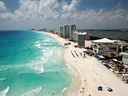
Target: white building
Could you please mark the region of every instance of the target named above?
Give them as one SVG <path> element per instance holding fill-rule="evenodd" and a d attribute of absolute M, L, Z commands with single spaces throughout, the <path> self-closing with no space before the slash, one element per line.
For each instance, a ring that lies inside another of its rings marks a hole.
<path fill-rule="evenodd" d="M 79 32 L 75 31 L 73 34 L 73 41 L 77 42 L 80 47 L 85 47 L 85 39 L 86 41 L 89 37 L 87 33 L 88 32 Z"/>
<path fill-rule="evenodd" d="M 117 46 L 113 43 L 116 41 L 105 38 L 101 38 L 103 39 L 93 40 L 93 49 L 96 54 L 102 55 L 106 57 L 111 57 L 109 58 L 113 57 L 116 57 L 118 55 L 117 52 Z"/>
<path fill-rule="evenodd" d="M 127 46 L 128 46 L 128 44 L 125 42 L 118 40 L 113 40 L 105 38 L 101 39 L 95 40 L 93 40 L 93 49 L 96 54 L 99 54 L 104 56 L 107 57 L 113 58 L 114 57 L 118 57 L 120 52 L 123 52 L 123 48 Z"/>
<path fill-rule="evenodd" d="M 122 55 L 122 60 L 123 64 L 127 64 L 128 66 L 128 53 L 126 52 L 121 52 L 120 55 Z"/>
<path fill-rule="evenodd" d="M 77 29 L 75 23 L 74 25 L 70 25 L 69 30 L 69 39 L 72 40 L 73 40 L 73 34 Z"/>
<path fill-rule="evenodd" d="M 64 25 L 59 27 L 60 35 L 61 37 L 69 39 L 69 40 L 73 40 L 73 34 L 76 30 L 76 25 L 66 25 L 68 24 Z"/>

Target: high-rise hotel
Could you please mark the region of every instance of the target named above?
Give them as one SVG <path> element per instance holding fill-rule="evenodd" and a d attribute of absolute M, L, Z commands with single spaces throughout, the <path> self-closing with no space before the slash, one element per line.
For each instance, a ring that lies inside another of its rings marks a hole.
<path fill-rule="evenodd" d="M 76 25 L 75 24 L 73 25 L 64 25 L 59 27 L 60 36 L 64 38 L 66 38 L 70 40 L 73 40 L 73 34 L 76 30 Z"/>

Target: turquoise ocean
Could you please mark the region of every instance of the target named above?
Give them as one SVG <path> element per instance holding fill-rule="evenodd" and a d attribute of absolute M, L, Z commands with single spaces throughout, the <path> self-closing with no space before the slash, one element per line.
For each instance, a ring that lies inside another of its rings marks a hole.
<path fill-rule="evenodd" d="M 70 86 L 71 80 L 71 76 L 67 67 L 65 66 L 63 58 L 63 47 L 53 38 L 52 38 L 44 33 L 46 32 L 41 32 L 21 31 L 3 31 L 5 32 L 0 31 L 0 96 L 63 96 L 64 89 Z"/>

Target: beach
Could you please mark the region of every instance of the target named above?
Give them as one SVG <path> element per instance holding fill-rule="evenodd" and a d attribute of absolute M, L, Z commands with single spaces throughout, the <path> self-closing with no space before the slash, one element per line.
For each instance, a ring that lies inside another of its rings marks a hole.
<path fill-rule="evenodd" d="M 65 63 L 74 76 L 71 87 L 67 89 L 65 95 L 70 96 L 128 96 L 128 85 L 126 84 L 117 77 L 114 73 L 109 70 L 98 60 L 94 57 L 86 55 L 86 57 L 83 57 L 83 54 L 81 54 L 83 49 L 77 48 L 74 47 L 75 43 L 71 42 L 71 45 L 68 45 L 64 50 L 64 57 Z M 56 39 L 61 45 L 65 45 L 63 44 L 69 42 L 68 40 L 62 38 L 55 34 L 49 33 L 45 33 L 52 37 Z M 102 86 L 103 90 L 102 91 L 98 91 L 98 87 L 101 86 Z M 109 88 L 112 88 L 113 91 L 111 92 L 108 91 Z"/>

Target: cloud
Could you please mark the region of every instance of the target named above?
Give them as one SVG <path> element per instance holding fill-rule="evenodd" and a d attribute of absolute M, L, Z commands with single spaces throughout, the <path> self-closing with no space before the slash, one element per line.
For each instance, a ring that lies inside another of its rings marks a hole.
<path fill-rule="evenodd" d="M 107 11 L 101 10 L 97 11 L 93 10 L 88 10 L 78 13 L 77 13 L 75 18 L 76 22 L 80 24 L 81 27 L 86 28 L 107 28 L 105 29 L 110 28 L 127 28 L 128 24 L 128 20 L 126 19 L 128 15 L 127 10 L 121 9 L 117 9 L 115 10 Z M 78 17 L 78 21 L 77 19 Z"/>
<path fill-rule="evenodd" d="M 0 21 L 11 19 L 11 18 L 13 14 L 10 12 L 9 12 L 4 3 L 5 2 L 0 1 Z"/>
<path fill-rule="evenodd" d="M 5 5 L 1 0 L 0 2 L 0 18 L 3 18 L 7 16 L 7 15 L 6 12 L 7 14 L 7 9 Z"/>
<path fill-rule="evenodd" d="M 0 3 L 0 12 L 4 12 L 8 9 L 5 7 L 5 5 L 1 0 Z"/>
<path fill-rule="evenodd" d="M 80 0 L 72 0 L 70 4 L 66 4 L 63 6 L 63 10 L 67 12 L 76 11 L 76 8 L 77 6 L 80 2 Z"/>
<path fill-rule="evenodd" d="M 19 8 L 14 11 L 15 12 L 10 12 L 6 7 L 4 3 L 5 2 L 0 1 L 0 19 L 1 23 L 3 20 L 4 22 L 0 24 L 0 29 L 4 28 L 13 29 L 17 28 L 17 29 L 37 27 L 38 28 L 45 28 L 43 27 L 50 28 L 57 28 L 59 24 L 72 23 L 74 23 L 80 26 L 80 28 L 127 28 L 128 24 L 128 14 L 127 10 L 119 8 L 114 9 L 112 10 L 106 11 L 102 9 L 97 11 L 95 10 L 78 10 L 77 7 L 80 3 L 80 0 L 73 0 L 69 3 L 68 3 L 64 0 L 20 0 L 20 4 Z"/>

